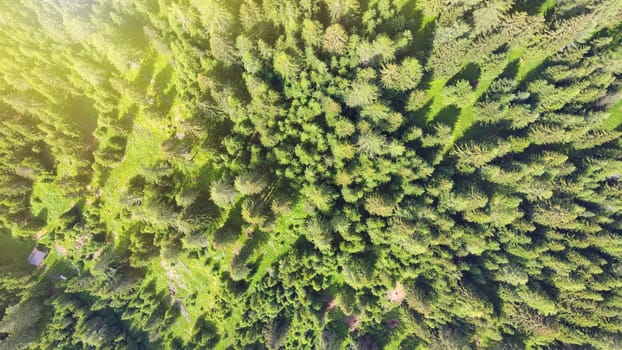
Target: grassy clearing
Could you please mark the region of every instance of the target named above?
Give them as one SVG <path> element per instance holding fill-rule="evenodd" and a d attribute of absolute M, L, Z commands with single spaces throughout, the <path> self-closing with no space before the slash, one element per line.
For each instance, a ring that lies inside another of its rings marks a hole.
<path fill-rule="evenodd" d="M 452 132 L 453 141 L 451 145 L 457 140 L 463 136 L 466 131 L 471 127 L 475 120 L 472 108 L 479 98 L 486 93 L 493 81 L 500 75 L 501 75 L 507 66 L 517 59 L 515 58 L 516 52 L 510 52 L 507 57 L 505 65 L 494 66 L 494 70 L 482 72 L 482 75 L 474 92 L 471 101 L 467 106 L 463 107 Z M 446 151 L 450 148 L 446 148 Z"/>
<path fill-rule="evenodd" d="M 520 57 L 521 51 L 517 49 L 509 52 L 506 59 L 506 64 L 495 68 L 493 71 L 483 71 L 478 82 L 477 87 L 473 93 L 468 104 L 462 107 L 453 127 L 452 136 L 452 142 L 445 144 L 444 152 L 449 151 L 455 142 L 462 137 L 467 130 L 471 127 L 475 119 L 472 108 L 476 101 L 487 91 L 491 84 L 504 70 L 507 66 Z M 427 96 L 433 101 L 429 115 L 431 120 L 437 117 L 440 111 L 447 106 L 443 102 L 442 89 L 448 81 L 435 80 L 430 84 L 430 88 L 427 92 Z"/>
<path fill-rule="evenodd" d="M 540 6 L 539 13 L 545 16 L 548 11 L 556 6 L 557 2 L 557 0 L 547 0 Z"/>
<path fill-rule="evenodd" d="M 610 108 L 610 112 L 611 114 L 609 118 L 604 122 L 604 127 L 609 130 L 613 130 L 617 129 L 621 124 L 622 126 L 622 98 L 621 100 Z"/>
<path fill-rule="evenodd" d="M 0 265 L 14 265 L 19 266 L 20 269 L 29 269 L 30 265 L 28 264 L 27 259 L 34 245 L 29 240 L 16 238 L 12 237 L 10 233 L 0 232 Z"/>
<path fill-rule="evenodd" d="M 271 266 L 275 263 L 290 250 L 298 238 L 290 227 L 300 225 L 307 216 L 303 204 L 299 201 L 290 214 L 279 217 L 276 223 L 273 235 L 268 242 L 261 245 L 255 248 L 254 255 L 250 258 L 261 258 L 259 265 L 253 276 L 249 280 L 249 286 L 246 293 L 252 292 L 256 284 L 268 273 Z M 246 305 L 242 304 L 238 304 L 232 311 L 229 321 L 233 324 L 239 324 L 241 320 Z M 216 345 L 215 349 L 222 350 L 229 348 L 234 342 L 233 338 L 235 334 L 227 331 L 228 337 L 223 339 Z"/>
<path fill-rule="evenodd" d="M 441 93 L 444 87 L 448 80 L 433 80 L 430 84 L 430 88 L 427 90 L 426 95 L 428 99 L 433 101 L 430 107 L 430 111 L 428 114 L 428 121 L 433 120 L 437 115 L 445 106 L 443 102 L 444 99 Z"/>
<path fill-rule="evenodd" d="M 104 205 L 101 210 L 102 221 L 106 223 L 111 232 L 121 232 L 121 223 L 116 216 L 124 209 L 120 204 L 121 194 L 133 177 L 139 175 L 143 169 L 154 165 L 162 157 L 160 146 L 170 135 L 173 127 L 164 119 L 156 119 L 148 116 L 139 109 L 133 123 L 133 127 L 128 138 L 123 160 L 114 168 L 103 187 L 102 201 Z M 152 83 L 146 90 L 150 90 L 157 77 L 165 68 L 165 58 L 158 56 L 154 64 L 155 69 L 153 75 Z M 123 98 L 119 105 L 119 115 L 122 116 L 132 108 L 134 102 Z"/>
<path fill-rule="evenodd" d="M 127 145 L 124 158 L 112 171 L 103 188 L 102 200 L 103 204 L 101 211 L 102 221 L 108 225 L 108 229 L 112 232 L 119 232 L 122 228 L 117 216 L 123 209 L 120 203 L 122 193 L 132 178 L 141 173 L 143 168 L 154 165 L 160 157 L 159 149 L 162 142 L 169 136 L 170 132 L 165 124 L 157 120 L 149 119 L 139 112 L 134 123 L 134 127 L 128 139 Z"/>
<path fill-rule="evenodd" d="M 119 243 L 125 239 L 118 235 L 125 231 L 125 224 L 120 215 L 124 209 L 121 196 L 132 178 L 143 173 L 143 169 L 151 167 L 164 157 L 160 149 L 163 142 L 170 137 L 174 129 L 174 123 L 186 116 L 179 116 L 184 110 L 176 99 L 167 110 L 161 110 L 161 114 L 172 114 L 171 118 L 160 119 L 146 113 L 140 108 L 133 121 L 133 127 L 129 134 L 124 156 L 117 166 L 113 169 L 102 188 L 102 206 L 100 212 L 102 222 L 106 223 L 108 231 L 114 232 L 118 250 L 123 248 Z M 166 257 L 162 255 L 152 259 L 144 285 L 155 279 L 156 290 L 168 293 L 170 287 L 176 291 L 174 298 L 183 304 L 185 312 L 180 315 L 172 326 L 172 332 L 186 341 L 191 337 L 196 320 L 204 313 L 215 308 L 215 300 L 221 289 L 220 277 L 214 272 L 200 259 L 183 256 L 175 257 Z M 146 88 L 147 95 L 157 95 L 162 88 L 157 86 L 164 86 L 165 93 L 174 87 L 174 76 L 165 76 L 169 63 L 167 58 L 158 55 L 153 63 L 150 82 Z M 120 117 L 134 110 L 137 102 L 123 97 L 118 106 Z M 205 158 L 199 154 L 187 171 L 198 176 Z M 140 70 L 136 68 L 130 80 L 138 79 Z M 163 82 L 159 82 L 161 76 L 168 79 Z"/>
<path fill-rule="evenodd" d="M 161 256 L 152 261 L 150 275 L 156 280 L 156 289 L 169 292 L 169 285 L 176 291 L 174 298 L 182 303 L 187 313 L 179 316 L 171 327 L 172 332 L 186 341 L 192 336 L 194 325 L 199 317 L 207 312 L 212 311 L 216 308 L 216 299 L 222 287 L 219 275 L 210 269 L 199 259 L 195 259 L 182 256 L 172 259 Z M 146 282 L 152 279 L 147 277 Z"/>
<path fill-rule="evenodd" d="M 67 192 L 57 184 L 52 182 L 46 182 L 36 181 L 33 186 L 33 192 L 31 196 L 31 211 L 34 216 L 43 216 L 47 223 L 52 223 L 73 206 L 76 200 L 68 197 L 64 194 Z"/>
<path fill-rule="evenodd" d="M 531 55 L 523 47 L 509 49 L 506 58 L 506 63 L 503 65 L 495 65 L 495 69 L 491 71 L 482 71 L 480 79 L 469 103 L 461 108 L 460 112 L 453 127 L 452 136 L 452 142 L 447 143 L 444 148 L 445 153 L 449 151 L 453 146 L 473 124 L 475 120 L 472 107 L 475 103 L 489 88 L 492 83 L 498 76 L 502 74 L 507 67 L 517 61 L 519 62 L 517 68 L 515 80 L 519 84 L 533 71 L 539 67 L 547 58 Z M 434 120 L 445 107 L 442 91 L 447 81 L 439 80 L 431 81 L 430 87 L 427 92 L 428 99 L 432 101 L 429 120 Z M 611 121 L 608 122 L 609 127 L 614 128 L 622 122 L 622 110 L 618 107 L 617 111 L 619 112 L 617 117 L 612 116 Z"/>
<path fill-rule="evenodd" d="M 298 237 L 289 227 L 301 225 L 307 216 L 302 203 L 298 203 L 290 214 L 278 218 L 274 232 L 275 236 L 257 250 L 262 256 L 261 262 L 256 272 L 250 282 L 251 286 L 257 283 L 267 274 L 269 269 L 278 259 L 289 251 Z"/>

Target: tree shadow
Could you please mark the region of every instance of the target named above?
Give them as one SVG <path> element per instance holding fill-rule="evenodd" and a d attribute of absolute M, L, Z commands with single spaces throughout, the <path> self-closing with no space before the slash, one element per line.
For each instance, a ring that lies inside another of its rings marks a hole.
<path fill-rule="evenodd" d="M 434 73 L 431 71 L 425 71 L 422 78 L 418 86 L 421 90 L 427 91 L 432 87 L 432 83 L 434 80 Z"/>
<path fill-rule="evenodd" d="M 481 74 L 481 69 L 479 65 L 475 63 L 471 62 L 466 65 L 461 71 L 456 74 L 447 82 L 446 86 L 454 85 L 457 81 L 461 80 L 465 80 L 469 82 L 472 86 L 476 85 L 480 78 Z"/>
<path fill-rule="evenodd" d="M 230 210 L 227 220 L 223 226 L 217 229 L 214 233 L 214 243 L 219 245 L 223 245 L 230 244 L 236 241 L 240 236 L 242 232 L 242 228 L 243 220 L 241 214 L 240 202 L 235 207 Z"/>
<path fill-rule="evenodd" d="M 427 119 L 433 103 L 433 99 L 430 99 L 425 105 L 419 109 L 413 112 L 408 114 L 404 123 L 401 129 L 403 132 L 407 132 L 414 126 L 421 128 L 425 127 L 428 123 Z"/>
<path fill-rule="evenodd" d="M 398 16 L 405 19 L 401 30 L 410 30 L 413 36 L 413 39 L 411 43 L 403 52 L 404 56 L 417 58 L 422 65 L 425 66 L 428 57 L 427 53 L 429 53 L 432 47 L 436 25 L 434 21 L 424 24 L 424 16 L 422 11 L 415 8 L 416 1 L 409 1 L 398 11 Z"/>
<path fill-rule="evenodd" d="M 460 139 L 461 141 L 476 140 L 481 140 L 489 137 L 498 134 L 499 129 L 500 129 L 498 125 L 485 125 L 477 123 L 471 127 L 466 130 Z"/>
<path fill-rule="evenodd" d="M 512 80 L 516 78 L 518 73 L 519 65 L 520 61 L 519 59 L 515 59 L 507 64 L 504 70 L 499 76 L 498 78 L 503 78 Z"/>
<path fill-rule="evenodd" d="M 223 283 L 227 290 L 234 294 L 236 296 L 240 296 L 248 290 L 249 286 L 248 282 L 245 280 L 235 281 L 231 276 L 230 272 L 223 272 L 220 278 L 223 282 Z"/>
<path fill-rule="evenodd" d="M 27 258 L 32 248 L 32 242 L 28 240 L 13 237 L 9 231 L 6 232 L 0 231 L 0 266 L 5 267 L 13 264 L 18 270 L 29 270 L 30 266 L 27 262 Z"/>
<path fill-rule="evenodd" d="M 540 11 L 541 8 L 543 4 L 547 2 L 547 0 L 525 0 L 521 1 L 517 1 L 512 11 L 515 12 L 522 11 L 520 12 L 525 12 L 530 15 L 536 15 L 541 12 Z"/>
<path fill-rule="evenodd" d="M 541 77 L 541 73 L 549 66 L 550 58 L 547 57 L 547 58 L 535 67 L 526 73 L 525 75 L 522 79 L 519 86 L 518 85 L 517 89 L 526 89 L 527 85 L 531 82 Z"/>
<path fill-rule="evenodd" d="M 204 314 L 198 318 L 193 327 L 193 332 L 192 337 L 187 345 L 187 346 L 195 348 L 197 347 L 206 348 L 214 348 L 219 341 L 220 337 L 216 324 L 212 321 L 208 319 L 208 314 Z"/>
<path fill-rule="evenodd" d="M 453 130 L 457 121 L 461 111 L 458 107 L 453 105 L 449 105 L 440 110 L 434 118 L 434 121 L 448 125 Z"/>
<path fill-rule="evenodd" d="M 49 211 L 48 208 L 43 208 L 38 214 L 37 212 L 36 218 L 42 222 L 48 222 L 49 215 Z"/>

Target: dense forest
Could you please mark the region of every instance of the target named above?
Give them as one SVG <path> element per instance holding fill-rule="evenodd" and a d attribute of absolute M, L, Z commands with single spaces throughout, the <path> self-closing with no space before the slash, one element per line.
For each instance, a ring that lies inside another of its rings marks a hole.
<path fill-rule="evenodd" d="M 0 19 L 0 349 L 597 349 L 622 350 L 622 0 L 1 0 Z M 38 268 L 27 261 L 34 247 L 47 254 Z"/>

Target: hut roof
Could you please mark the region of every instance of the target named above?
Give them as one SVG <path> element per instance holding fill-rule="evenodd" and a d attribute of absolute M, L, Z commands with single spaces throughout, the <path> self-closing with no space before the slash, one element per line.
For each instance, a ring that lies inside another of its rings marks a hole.
<path fill-rule="evenodd" d="M 37 249 L 39 248 L 34 248 L 28 258 L 28 262 L 32 265 L 37 266 L 41 266 L 41 265 L 47 254 L 47 252 Z"/>

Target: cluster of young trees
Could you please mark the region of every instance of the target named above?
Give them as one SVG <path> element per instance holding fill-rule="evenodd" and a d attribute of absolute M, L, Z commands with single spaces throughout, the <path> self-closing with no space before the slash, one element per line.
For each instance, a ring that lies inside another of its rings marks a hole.
<path fill-rule="evenodd" d="M 622 3 L 617 0 L 546 1 L 416 0 L 287 0 L 124 1 L 110 0 L 76 3 L 50 0 L 0 4 L 0 34 L 7 51 L 0 59 L 0 234 L 16 238 L 44 234 L 43 242 L 58 249 L 58 263 L 34 272 L 0 255 L 0 345 L 15 348 L 332 348 L 485 349 L 564 347 L 614 349 L 622 344 L 622 170 L 618 105 L 622 71 Z M 56 277 L 62 263 L 79 268 L 65 282 Z"/>

